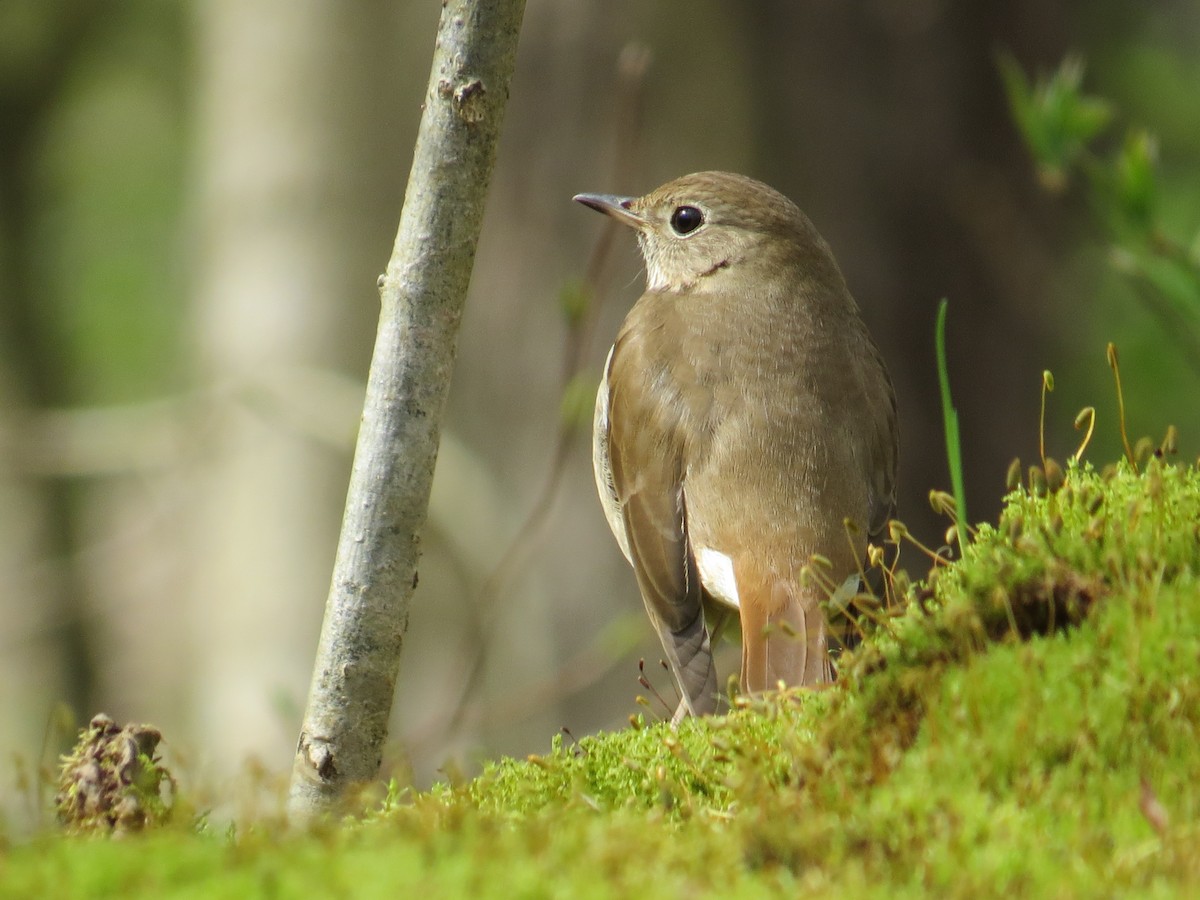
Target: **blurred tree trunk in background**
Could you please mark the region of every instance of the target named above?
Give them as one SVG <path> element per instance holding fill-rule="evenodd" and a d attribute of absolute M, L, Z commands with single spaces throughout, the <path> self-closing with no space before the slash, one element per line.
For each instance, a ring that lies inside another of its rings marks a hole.
<path fill-rule="evenodd" d="M 56 699 L 78 708 L 90 701 L 92 669 L 85 635 L 84 584 L 80 571 L 74 518 L 79 497 L 72 483 L 40 468 L 25 439 L 41 409 L 67 402 L 69 392 L 63 349 L 55 339 L 55 323 L 43 304 L 38 247 L 39 157 L 48 123 L 53 116 L 80 49 L 94 33 L 99 11 L 88 3 L 72 2 L 30 16 L 34 38 L 23 46 L 19 64 L 0 67 L 0 760 L 19 758 L 36 766 L 38 749 L 49 752 L 45 762 L 53 763 L 57 749 L 51 713 Z M 7 770 L 1 783 L 6 786 L 12 776 Z"/>
<path fill-rule="evenodd" d="M 899 517 L 936 547 L 949 520 L 933 515 L 926 498 L 930 488 L 950 489 L 945 454 L 938 450 L 942 428 L 932 354 L 934 317 L 939 298 L 949 297 L 948 352 L 952 388 L 964 421 L 966 486 L 972 520 L 991 520 L 998 511 L 1005 469 L 1024 438 L 1036 433 L 1040 375 L 1050 360 L 1054 285 L 1050 277 L 1057 253 L 1070 243 L 1069 214 L 1039 194 L 1009 115 L 995 64 L 995 51 L 1006 47 L 1022 59 L 1057 61 L 1068 49 L 1066 10 L 1058 4 L 884 0 L 865 4 L 805 4 L 771 0 L 750 7 L 754 39 L 766 66 L 758 111 L 762 174 L 803 205 L 831 242 L 892 370 L 900 405 L 903 477 Z"/>
<path fill-rule="evenodd" d="M 394 149 L 410 146 L 416 110 L 401 107 L 398 89 L 409 67 L 397 48 L 402 27 L 430 27 L 417 15 L 387 0 L 205 0 L 196 4 L 197 44 L 194 330 L 200 383 L 212 385 L 211 417 L 202 430 L 193 487 L 187 618 L 192 661 L 190 710 L 195 742 L 219 753 L 218 766 L 226 770 L 250 753 L 269 756 L 271 768 L 289 759 L 328 585 L 378 303 L 376 279 L 384 263 L 409 161 Z"/>

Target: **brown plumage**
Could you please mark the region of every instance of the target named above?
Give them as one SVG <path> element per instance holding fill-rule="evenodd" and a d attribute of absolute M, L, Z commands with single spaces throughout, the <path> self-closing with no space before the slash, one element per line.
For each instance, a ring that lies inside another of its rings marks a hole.
<path fill-rule="evenodd" d="M 888 374 L 827 244 L 794 203 L 760 182 L 730 173 L 706 172 L 679 178 L 638 199 L 582 194 L 575 199 L 634 228 L 647 266 L 647 289 L 628 314 L 611 352 L 597 399 L 594 456 L 597 484 L 613 533 L 630 563 L 684 699 L 679 712 L 706 713 L 716 709 L 718 685 L 710 647 L 710 626 L 731 610 L 740 616 L 742 636 L 741 688 L 751 691 L 832 680 L 821 587 L 802 582 L 801 570 L 816 553 L 830 560 L 836 583 L 857 574 L 868 537 L 877 545 L 894 508 L 898 440 L 894 392 Z"/>

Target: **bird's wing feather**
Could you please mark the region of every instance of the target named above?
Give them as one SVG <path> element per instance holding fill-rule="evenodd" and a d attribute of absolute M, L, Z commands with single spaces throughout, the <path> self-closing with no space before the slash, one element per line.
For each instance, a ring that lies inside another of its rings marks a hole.
<path fill-rule="evenodd" d="M 670 665 L 690 710 L 698 715 L 714 709 L 717 690 L 709 636 L 703 614 L 704 592 L 688 537 L 682 478 L 682 450 L 675 427 L 678 410 L 639 382 L 650 369 L 637 340 L 618 340 L 610 357 L 606 410 L 608 427 L 606 451 L 596 453 L 607 461 L 628 557 L 632 565 L 649 615 L 658 631 Z M 633 380 L 637 389 L 622 389 Z"/>
<path fill-rule="evenodd" d="M 593 471 L 600 500 L 608 524 L 626 560 L 632 563 L 622 510 L 622 503 L 614 481 L 610 451 L 609 420 L 609 375 L 615 344 L 608 353 L 597 393 L 593 422 Z"/>

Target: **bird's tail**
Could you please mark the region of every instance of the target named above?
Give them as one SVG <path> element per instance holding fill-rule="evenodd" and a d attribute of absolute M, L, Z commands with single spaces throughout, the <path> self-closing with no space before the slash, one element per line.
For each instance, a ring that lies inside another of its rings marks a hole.
<path fill-rule="evenodd" d="M 827 627 L 819 598 L 785 581 L 767 583 L 755 596 L 744 596 L 741 604 L 742 652 L 741 684 L 744 691 L 755 692 L 777 688 L 780 682 L 788 686 L 824 684 L 833 680 L 833 671 L 828 649 Z"/>

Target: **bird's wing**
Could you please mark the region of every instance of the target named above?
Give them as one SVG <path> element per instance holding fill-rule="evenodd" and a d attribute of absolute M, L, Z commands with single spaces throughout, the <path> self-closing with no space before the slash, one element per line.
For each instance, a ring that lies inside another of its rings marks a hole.
<path fill-rule="evenodd" d="M 645 380 L 653 370 L 638 339 L 622 336 L 612 350 L 604 386 L 607 435 L 596 436 L 607 445 L 596 453 L 596 474 L 602 497 L 609 489 L 620 520 L 609 520 L 634 570 L 649 615 L 656 628 L 686 704 L 693 713 L 701 714 L 715 710 L 717 687 L 709 636 L 703 614 L 704 592 L 688 537 L 682 479 L 682 446 L 677 434 L 678 407 Z"/>

